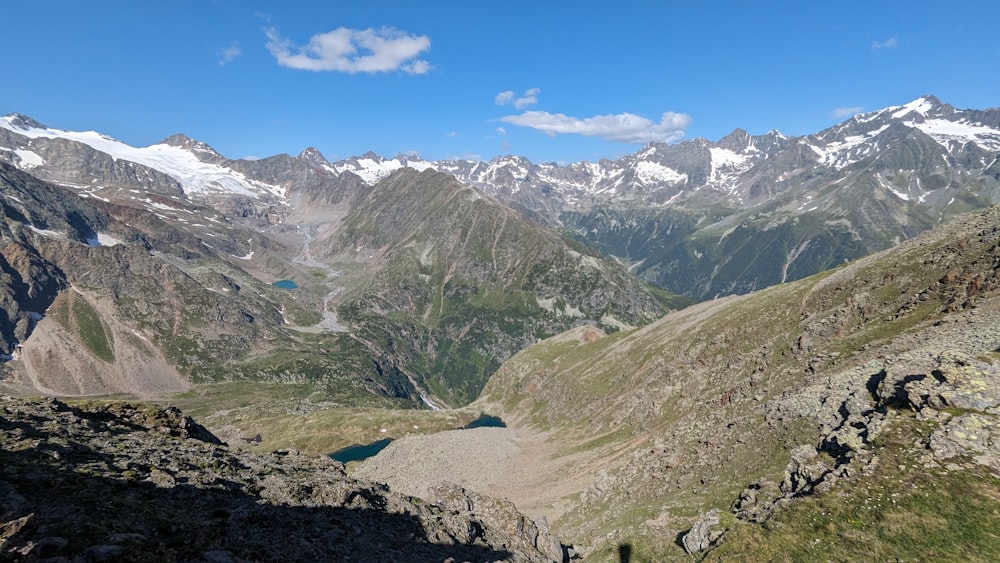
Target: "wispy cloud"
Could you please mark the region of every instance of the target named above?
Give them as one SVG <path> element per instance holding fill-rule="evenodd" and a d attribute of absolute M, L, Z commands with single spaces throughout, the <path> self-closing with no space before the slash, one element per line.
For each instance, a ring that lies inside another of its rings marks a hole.
<path fill-rule="evenodd" d="M 219 66 L 223 66 L 231 62 L 241 55 L 242 51 L 238 43 L 234 42 L 220 52 Z"/>
<path fill-rule="evenodd" d="M 503 127 L 497 127 L 496 131 L 502 135 L 506 135 L 507 134 L 507 130 Z"/>
<path fill-rule="evenodd" d="M 858 114 L 862 112 L 864 108 L 860 106 L 854 106 L 852 107 L 839 107 L 834 109 L 832 113 L 835 118 L 842 118 L 851 117 Z"/>
<path fill-rule="evenodd" d="M 894 35 L 884 41 L 879 41 L 877 40 L 872 43 L 872 50 L 883 49 L 893 49 L 898 47 L 898 40 Z"/>
<path fill-rule="evenodd" d="M 579 118 L 562 114 L 537 111 L 529 111 L 516 115 L 511 115 L 500 118 L 501 122 L 537 129 L 551 136 L 561 133 L 600 137 L 609 140 L 629 143 L 640 144 L 656 141 L 661 142 L 671 142 L 679 140 L 684 137 L 684 131 L 691 122 L 691 118 L 687 114 L 670 112 L 663 113 L 658 123 L 642 116 L 626 113 Z"/>
<path fill-rule="evenodd" d="M 280 35 L 275 27 L 268 27 L 265 31 L 268 39 L 267 48 L 277 60 L 279 65 L 296 69 L 315 71 L 328 71 L 348 73 L 378 73 L 399 70 L 412 74 L 425 74 L 433 68 L 429 62 L 416 58 L 430 49 L 430 39 L 425 35 L 414 35 L 389 27 L 359 30 L 341 27 L 329 32 L 314 35 L 306 45 L 299 47 Z"/>
<path fill-rule="evenodd" d="M 521 109 L 538 103 L 537 95 L 541 92 L 540 88 L 535 87 L 525 91 L 522 96 L 517 96 L 514 91 L 510 90 L 498 93 L 494 100 L 497 105 L 505 106 L 513 104 L 516 109 Z"/>

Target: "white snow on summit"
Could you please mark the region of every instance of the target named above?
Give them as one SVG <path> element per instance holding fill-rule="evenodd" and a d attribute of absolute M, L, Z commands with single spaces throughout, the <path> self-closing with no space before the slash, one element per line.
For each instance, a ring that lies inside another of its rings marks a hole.
<path fill-rule="evenodd" d="M 350 172 L 360 177 L 366 184 L 373 185 L 388 176 L 394 171 L 407 167 L 420 171 L 433 167 L 432 163 L 419 159 L 405 159 L 397 157 L 389 160 L 384 159 L 376 155 L 367 154 L 363 156 L 324 167 L 337 175 L 346 172 Z"/>
<path fill-rule="evenodd" d="M 906 116 L 914 112 L 924 116 L 934 107 L 933 102 L 927 98 L 921 97 L 902 106 L 897 106 L 886 109 L 889 110 L 897 110 L 892 115 L 892 117 L 898 119 Z"/>
<path fill-rule="evenodd" d="M 158 144 L 143 148 L 136 148 L 105 135 L 92 131 L 78 132 L 32 127 L 20 127 L 14 124 L 12 115 L 0 118 L 0 127 L 29 138 L 58 138 L 78 142 L 118 159 L 133 162 L 159 171 L 177 180 L 187 195 L 204 195 L 214 193 L 231 193 L 253 196 L 269 193 L 281 197 L 284 191 L 281 187 L 250 180 L 240 173 L 223 166 L 201 162 L 191 151 L 164 144 Z"/>

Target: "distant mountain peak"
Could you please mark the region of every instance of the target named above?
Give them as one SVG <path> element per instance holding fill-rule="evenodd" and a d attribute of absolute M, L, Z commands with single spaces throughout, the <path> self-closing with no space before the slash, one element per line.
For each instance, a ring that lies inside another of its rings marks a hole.
<path fill-rule="evenodd" d="M 23 130 L 34 129 L 48 129 L 47 126 L 25 115 L 18 113 L 12 113 L 4 117 L 4 118 L 9 124 L 15 128 Z"/>
<path fill-rule="evenodd" d="M 183 148 L 195 141 L 183 133 L 177 133 L 167 137 L 160 142 L 160 144 Z"/>
<path fill-rule="evenodd" d="M 943 105 L 936 97 L 930 95 L 926 95 L 915 99 L 901 106 L 895 106 L 887 108 L 883 112 L 891 112 L 891 118 L 900 119 L 926 118 L 930 114 L 939 112 Z"/>
<path fill-rule="evenodd" d="M 721 139 L 717 144 L 720 147 L 736 151 L 742 151 L 753 145 L 753 138 L 745 129 L 737 128 Z"/>
<path fill-rule="evenodd" d="M 405 163 L 421 163 L 426 161 L 418 155 L 414 154 L 397 153 L 392 160 L 394 160 Z"/>
<path fill-rule="evenodd" d="M 205 142 L 195 140 L 182 133 L 178 133 L 169 136 L 161 141 L 159 144 L 180 148 L 191 152 L 197 156 L 199 160 L 206 161 L 216 162 L 224 160 L 224 157 Z"/>
<path fill-rule="evenodd" d="M 299 154 L 297 158 L 304 161 L 312 166 L 324 166 L 329 165 L 329 161 L 323 156 L 319 150 L 314 147 L 308 147 Z"/>

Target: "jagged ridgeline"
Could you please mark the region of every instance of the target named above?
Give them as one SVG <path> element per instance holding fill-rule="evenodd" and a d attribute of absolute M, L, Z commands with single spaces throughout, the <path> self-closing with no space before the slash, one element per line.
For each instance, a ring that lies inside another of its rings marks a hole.
<path fill-rule="evenodd" d="M 698 138 L 671 145 L 653 143 L 621 159 L 568 165 L 534 164 L 521 157 L 499 157 L 486 164 L 455 162 L 442 167 L 511 205 L 520 208 L 629 264 L 633 273 L 657 286 L 700 299 L 746 292 L 811 275 L 897 243 L 958 214 L 1000 202 L 1000 112 L 996 110 L 959 110 L 928 95 L 906 104 L 860 114 L 823 131 L 800 137 L 787 137 L 774 130 L 757 136 L 738 129 L 716 142 Z"/>

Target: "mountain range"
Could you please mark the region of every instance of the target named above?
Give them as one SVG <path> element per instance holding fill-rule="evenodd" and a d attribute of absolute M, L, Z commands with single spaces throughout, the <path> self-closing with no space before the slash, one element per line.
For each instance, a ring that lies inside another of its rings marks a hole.
<path fill-rule="evenodd" d="M 101 507 L 102 521 L 139 531 L 99 544 L 73 527 L 50 539 L 60 508 L 38 483 L 38 464 L 74 491 L 87 479 L 120 496 L 127 482 L 142 481 L 136 494 L 121 496 L 122 509 L 145 494 L 184 514 L 185 498 L 198 498 L 198 516 L 234 533 L 259 510 L 305 518 L 328 497 L 340 500 L 323 518 L 375 523 L 388 511 L 413 544 L 380 546 L 386 553 L 523 554 L 524 558 L 663 559 L 898 559 L 941 556 L 970 559 L 1000 552 L 995 533 L 1000 484 L 1000 272 L 1000 109 L 959 110 L 927 95 L 909 103 L 855 116 L 827 130 L 801 137 L 736 131 L 720 140 L 647 145 L 631 155 L 595 163 L 539 164 L 511 155 L 484 162 L 365 155 L 330 163 L 317 149 L 260 159 L 228 159 L 204 143 L 177 133 L 150 147 L 132 147 L 100 133 L 57 130 L 17 113 L 0 118 L 0 386 L 5 393 L 84 397 L 115 394 L 180 402 L 206 416 L 208 430 L 246 448 L 305 446 L 315 454 L 333 450 L 333 434 L 358 443 L 464 426 L 481 413 L 509 423 L 509 434 L 432 434 L 405 460 L 405 437 L 359 468 L 404 494 L 347 478 L 342 468 L 299 460 L 287 464 L 218 449 L 218 439 L 167 407 L 3 399 L 0 412 L 10 462 L 0 514 L 8 544 L 25 553 L 133 553 L 147 557 L 163 548 L 193 558 L 247 553 L 249 539 L 200 536 L 194 546 L 150 543 L 160 516 L 129 523 Z M 412 465 L 432 465 L 447 435 L 463 449 L 440 460 L 446 472 L 468 464 L 479 478 L 421 501 L 406 490 Z M 536 522 L 480 496 L 477 488 L 509 494 Z M 531 464 L 502 473 L 510 439 Z M 73 496 L 74 516 L 96 510 L 93 496 Z M 102 428 L 128 439 L 129 453 L 107 441 Z M 205 507 L 226 486 L 227 508 Z M 184 464 L 161 461 L 171 447 Z M 207 455 L 220 462 L 211 468 L 194 461 Z"/>
<path fill-rule="evenodd" d="M 354 174 L 333 174 L 315 163 L 315 155 L 228 162 L 205 145 L 176 135 L 155 146 L 137 150 L 100 134 L 55 131 L 19 115 L 0 119 L 1 152 L 20 167 L 1 162 L 4 223 L 5 325 L 2 352 L 18 381 L 41 390 L 72 394 L 118 391 L 154 395 L 192 381 L 256 380 L 317 383 L 335 401 L 350 404 L 363 400 L 439 405 L 468 403 L 505 358 L 537 339 L 586 322 L 622 329 L 658 318 L 670 298 L 629 275 L 620 264 L 528 220 L 480 192 L 436 171 L 400 170 L 371 187 Z M 79 373 L 53 375 L 52 365 L 80 365 Z M 151 376 L 139 382 L 137 365 L 157 365 Z"/>
<path fill-rule="evenodd" d="M 799 278 L 890 246 L 955 215 L 999 201 L 1000 110 L 959 110 L 929 95 L 908 103 L 858 115 L 831 128 L 804 137 L 788 137 L 775 130 L 757 136 L 738 129 L 714 143 L 700 138 L 671 145 L 652 143 L 637 152 L 618 159 L 568 164 L 532 163 L 518 156 L 499 157 L 488 162 L 446 161 L 430 163 L 400 156 L 387 161 L 371 154 L 333 164 L 334 170 L 354 172 L 371 181 L 400 166 L 432 167 L 451 174 L 552 227 L 557 228 L 614 256 L 641 278 L 656 286 L 699 299 L 748 291 Z"/>
<path fill-rule="evenodd" d="M 890 246 L 962 212 L 1000 201 L 1000 110 L 958 110 L 927 95 L 910 103 L 860 115 L 812 136 L 788 137 L 774 131 L 756 137 L 738 129 L 717 142 L 696 139 L 672 145 L 653 143 L 621 159 L 558 165 L 509 156 L 488 161 L 429 161 L 399 155 L 388 160 L 371 153 L 331 163 L 315 149 L 256 160 L 229 160 L 204 143 L 176 133 L 155 145 L 137 149 L 100 133 L 62 131 L 15 113 L 0 119 L 0 162 L 7 162 L 5 187 L 23 186 L 4 198 L 6 240 L 19 242 L 4 268 L 10 278 L 1 353 L 11 359 L 19 346 L 31 353 L 28 335 L 60 292 L 72 286 L 79 297 L 88 295 L 76 270 L 82 266 L 96 292 L 87 300 L 102 319 L 107 345 L 127 348 L 122 357 L 153 355 L 171 381 L 244 378 L 325 380 L 341 394 L 348 378 L 357 391 L 411 403 L 461 404 L 472 400 L 501 362 L 533 341 L 579 324 L 595 323 L 612 330 L 647 324 L 670 307 L 794 280 Z M 178 279 L 176 300 L 153 284 L 138 288 L 132 268 L 171 272 Z M 84 252 L 89 260 L 113 254 L 125 281 L 108 279 L 113 270 L 82 265 Z M 64 337 L 45 337 L 45 353 L 77 353 Z M 35 252 L 62 239 L 63 243 L 57 257 Z M 23 268 L 47 270 L 45 280 L 30 280 Z M 76 392 L 93 392 L 115 377 L 99 385 L 76 384 Z M 295 290 L 264 287 L 285 279 Z M 41 198 L 54 210 L 44 211 L 29 200 Z M 22 361 L 19 372 L 41 372 Z M 51 187 L 24 191 L 41 180 Z M 206 307 L 225 309 L 207 318 Z"/>

